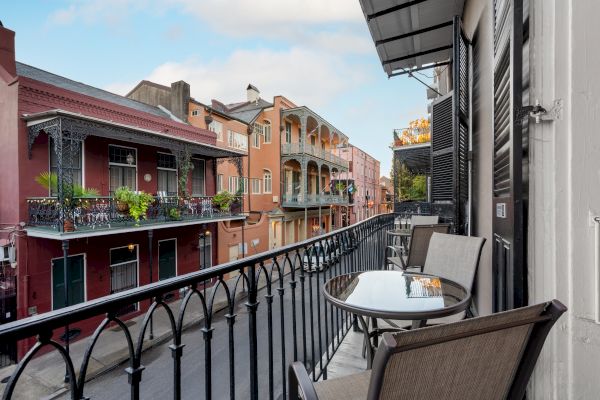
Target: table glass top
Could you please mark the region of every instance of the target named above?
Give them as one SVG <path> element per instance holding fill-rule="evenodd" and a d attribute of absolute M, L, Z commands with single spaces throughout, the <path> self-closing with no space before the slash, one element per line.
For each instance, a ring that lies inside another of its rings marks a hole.
<path fill-rule="evenodd" d="M 348 306 L 388 313 L 415 313 L 439 310 L 453 306 L 466 299 L 470 294 L 460 285 L 448 280 L 430 275 L 406 273 L 398 271 L 369 271 L 337 276 L 325 283 L 324 290 L 336 300 L 344 303 Z"/>

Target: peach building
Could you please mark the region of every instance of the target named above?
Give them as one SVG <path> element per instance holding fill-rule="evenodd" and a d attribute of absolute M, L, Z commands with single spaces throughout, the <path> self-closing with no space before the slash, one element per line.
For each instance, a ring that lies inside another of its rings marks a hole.
<path fill-rule="evenodd" d="M 217 146 L 244 151 L 246 157 L 225 159 L 217 164 L 216 179 L 217 192 L 224 191 L 242 194 L 244 211 L 250 215 L 245 226 L 235 222 L 219 224 L 219 236 L 218 263 L 225 262 L 305 239 L 342 225 L 342 211 L 348 207 L 348 191 L 334 185 L 341 176 L 348 173 L 349 162 L 334 154 L 336 147 L 348 146 L 348 138 L 331 124 L 307 107 L 300 107 L 282 96 L 275 96 L 271 102 L 261 98 L 259 90 L 254 85 L 247 85 L 245 101 L 229 104 L 213 100 L 210 105 L 204 104 L 188 96 L 188 108 L 185 121 L 195 126 L 216 132 Z M 127 96 L 154 105 L 167 104 L 170 99 L 171 88 L 142 80 Z"/>
<path fill-rule="evenodd" d="M 359 148 L 351 144 L 333 149 L 333 152 L 342 159 L 348 162 L 348 167 L 347 172 L 341 174 L 342 184 L 344 179 L 349 182 L 350 199 L 350 203 L 347 211 L 343 210 L 342 217 L 343 224 L 352 224 L 365 219 L 378 213 L 382 202 L 382 198 L 379 180 L 380 176 L 380 162 Z"/>

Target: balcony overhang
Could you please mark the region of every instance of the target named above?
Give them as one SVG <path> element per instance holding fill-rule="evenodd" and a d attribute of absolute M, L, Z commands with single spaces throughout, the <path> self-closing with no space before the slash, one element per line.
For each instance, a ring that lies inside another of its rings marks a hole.
<path fill-rule="evenodd" d="M 394 157 L 396 162 L 403 163 L 412 173 L 421 174 L 430 174 L 431 168 L 431 148 L 430 143 L 426 143 L 420 144 L 398 147 L 394 147 Z"/>
<path fill-rule="evenodd" d="M 287 118 L 294 116 L 299 118 L 306 117 L 312 117 L 319 125 L 326 126 L 331 135 L 335 134 L 338 135 L 340 142 L 348 142 L 348 137 L 326 120 L 306 106 L 302 106 L 288 109 L 281 111 L 282 119 Z"/>
<path fill-rule="evenodd" d="M 31 149 L 35 140 L 42 131 L 52 135 L 61 135 L 78 140 L 83 140 L 88 136 L 97 136 L 134 143 L 160 147 L 168 149 L 174 152 L 179 151 L 187 151 L 194 155 L 218 158 L 242 157 L 248 154 L 238 151 L 225 149 L 209 144 L 185 138 L 174 136 L 167 131 L 161 132 L 141 127 L 124 124 L 58 109 L 33 114 L 24 114 L 22 118 L 26 121 L 28 129 L 28 144 L 29 156 L 31 156 Z"/>
<path fill-rule="evenodd" d="M 465 0 L 360 0 L 360 4 L 384 70 L 389 77 L 447 64 L 451 62 L 453 45 L 453 16 L 462 16 Z"/>
<path fill-rule="evenodd" d="M 100 228 L 69 232 L 61 232 L 43 227 L 27 227 L 25 230 L 29 237 L 41 238 L 55 240 L 65 240 L 85 238 L 101 236 L 130 233 L 161 229 L 174 228 L 213 223 L 222 221 L 243 220 L 247 219 L 245 215 L 235 215 L 231 216 L 223 216 L 212 218 L 202 218 L 180 221 L 148 223 L 144 223 L 139 226 L 130 226 L 114 228 Z"/>

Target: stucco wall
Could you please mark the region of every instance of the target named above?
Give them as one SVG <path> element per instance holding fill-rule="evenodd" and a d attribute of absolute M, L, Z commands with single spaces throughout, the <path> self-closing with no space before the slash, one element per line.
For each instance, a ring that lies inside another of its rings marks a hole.
<path fill-rule="evenodd" d="M 492 312 L 492 228 L 493 152 L 493 50 L 493 7 L 491 2 L 478 0 L 467 2 L 463 17 L 463 28 L 468 38 L 475 40 L 473 51 L 477 58 L 473 67 L 474 84 L 472 129 L 473 133 L 472 191 L 473 201 L 472 213 L 473 235 L 486 238 L 486 243 L 483 248 L 475 285 L 474 292 L 478 314 L 484 315 Z"/>

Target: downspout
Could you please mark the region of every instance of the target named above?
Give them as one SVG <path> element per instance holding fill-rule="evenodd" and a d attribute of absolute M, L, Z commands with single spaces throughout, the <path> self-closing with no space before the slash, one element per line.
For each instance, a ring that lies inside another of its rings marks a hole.
<path fill-rule="evenodd" d="M 251 136 L 253 133 L 253 124 L 249 124 L 247 129 L 248 133 L 248 139 L 247 172 L 247 181 L 245 189 L 247 190 L 248 208 L 248 212 L 250 215 L 251 207 L 251 192 L 250 169 L 250 164 L 252 144 L 250 143 L 251 141 Z"/>

